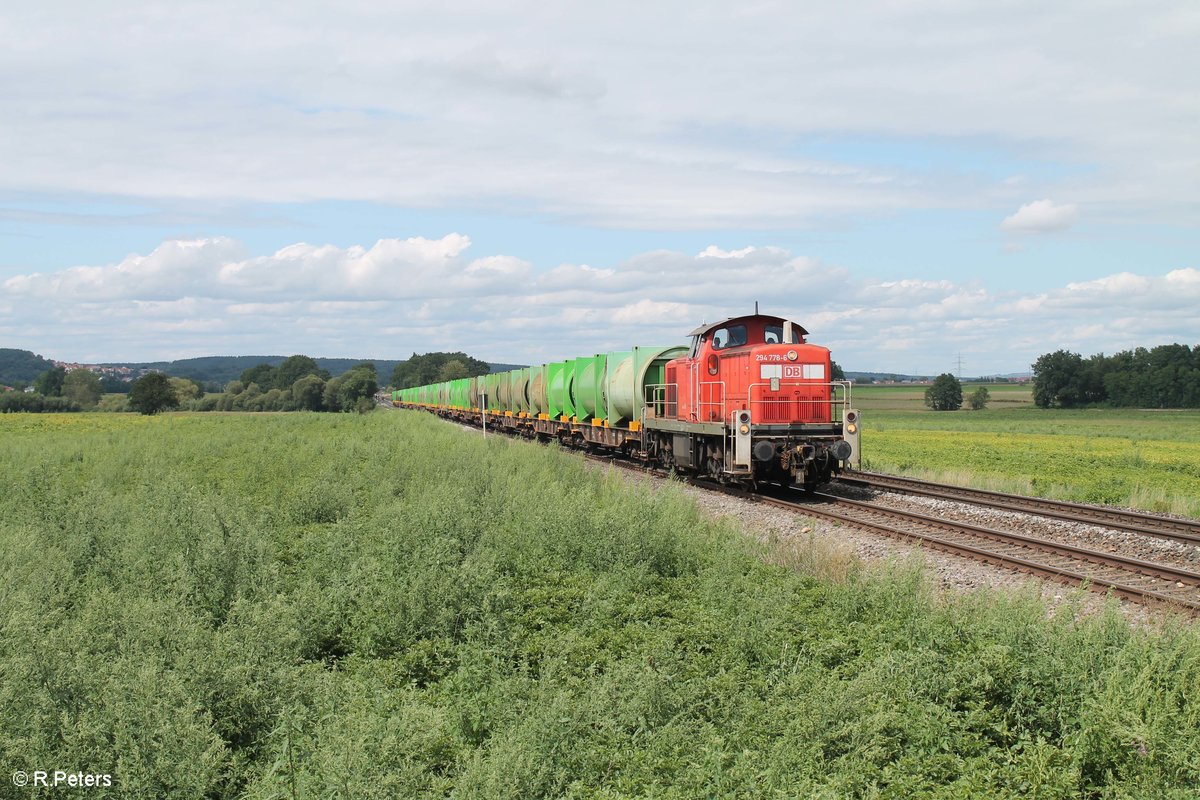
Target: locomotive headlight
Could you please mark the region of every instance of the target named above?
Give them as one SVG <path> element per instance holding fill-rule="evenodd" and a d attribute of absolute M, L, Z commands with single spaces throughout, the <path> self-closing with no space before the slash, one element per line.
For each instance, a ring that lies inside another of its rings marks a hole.
<path fill-rule="evenodd" d="M 742 424 L 739 428 L 740 434 L 745 435 L 750 434 L 750 428 L 747 424 Z"/>
<path fill-rule="evenodd" d="M 787 359 L 790 361 L 795 361 L 798 359 L 798 355 L 797 351 L 793 350 L 789 350 L 786 355 Z"/>
<path fill-rule="evenodd" d="M 858 429 L 856 423 L 849 423 L 846 427 L 847 433 L 852 434 L 856 433 Z"/>

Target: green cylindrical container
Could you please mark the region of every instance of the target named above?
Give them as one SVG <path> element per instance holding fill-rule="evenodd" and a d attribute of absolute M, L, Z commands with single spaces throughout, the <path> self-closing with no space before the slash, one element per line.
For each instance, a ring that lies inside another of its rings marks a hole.
<path fill-rule="evenodd" d="M 547 364 L 530 367 L 529 399 L 530 403 L 530 412 L 531 416 L 548 415 L 549 411 L 548 400 L 548 389 Z"/>
<path fill-rule="evenodd" d="M 581 422 L 596 419 L 604 420 L 607 411 L 604 399 L 605 357 L 602 353 L 594 356 L 575 359 L 574 392 L 573 400 L 578 418 Z"/>
<path fill-rule="evenodd" d="M 498 409 L 501 411 L 511 411 L 512 406 L 511 375 L 511 371 L 496 374 L 496 395 L 498 403 Z"/>
<path fill-rule="evenodd" d="M 646 403 L 646 387 L 664 383 L 665 364 L 670 360 L 686 353 L 688 348 L 682 346 L 660 347 L 646 347 L 636 346 L 632 351 L 608 353 L 605 382 L 606 413 L 609 424 L 615 426 L 641 420 L 641 413 Z"/>
<path fill-rule="evenodd" d="M 522 412 L 529 413 L 530 409 L 529 387 L 531 376 L 530 368 L 524 368 L 514 371 L 513 391 L 514 413 Z"/>
<path fill-rule="evenodd" d="M 547 365 L 547 371 L 549 383 L 548 395 L 549 413 L 552 419 L 558 419 L 563 416 L 570 417 L 576 414 L 570 391 L 574 375 L 574 360 L 562 362 L 555 362 Z"/>
<path fill-rule="evenodd" d="M 500 373 L 492 373 L 487 375 L 483 378 L 486 389 L 486 398 L 489 411 L 493 411 L 499 409 L 500 405 L 499 389 L 500 383 Z"/>

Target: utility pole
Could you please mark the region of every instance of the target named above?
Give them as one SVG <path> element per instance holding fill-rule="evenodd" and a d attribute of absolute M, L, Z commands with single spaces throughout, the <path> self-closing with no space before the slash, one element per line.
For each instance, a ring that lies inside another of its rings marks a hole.
<path fill-rule="evenodd" d="M 962 380 L 963 366 L 963 361 L 961 352 L 959 352 L 957 358 L 957 374 L 960 381 Z"/>

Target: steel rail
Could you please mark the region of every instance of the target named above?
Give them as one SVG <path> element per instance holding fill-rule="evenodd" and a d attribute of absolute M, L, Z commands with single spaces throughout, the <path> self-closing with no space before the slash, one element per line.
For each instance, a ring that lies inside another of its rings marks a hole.
<path fill-rule="evenodd" d="M 1094 590 L 1109 590 L 1123 597 L 1137 601 L 1156 600 L 1200 613 L 1200 574 L 1172 567 L 1039 539 L 1027 536 L 859 502 L 817 492 L 824 504 L 753 495 L 762 502 L 794 512 L 837 521 L 896 537 L 917 541 L 945 551 L 1043 576 L 1080 584 Z M 823 508 L 822 504 L 849 510 L 853 513 Z M 1047 554 L 1034 559 L 1027 556 L 1035 553 Z"/>
<path fill-rule="evenodd" d="M 1062 520 L 1096 525 L 1200 546 L 1200 521 L 1163 517 L 1145 513 L 992 491 L 932 482 L 908 477 L 856 471 L 839 476 L 837 482 L 841 484 L 859 485 L 985 506 L 1007 511 L 1030 514 Z"/>

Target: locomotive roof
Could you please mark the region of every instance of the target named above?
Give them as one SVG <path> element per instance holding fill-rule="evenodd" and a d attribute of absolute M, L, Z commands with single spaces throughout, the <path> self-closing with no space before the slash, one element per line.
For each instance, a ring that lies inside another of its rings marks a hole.
<path fill-rule="evenodd" d="M 787 321 L 785 318 L 770 315 L 756 314 L 751 314 L 732 317 L 712 323 L 703 324 L 688 334 L 690 336 L 697 336 L 725 326 L 732 322 L 756 319 L 780 325 Z M 793 328 L 802 336 L 809 333 L 805 328 L 797 323 L 792 322 Z"/>

